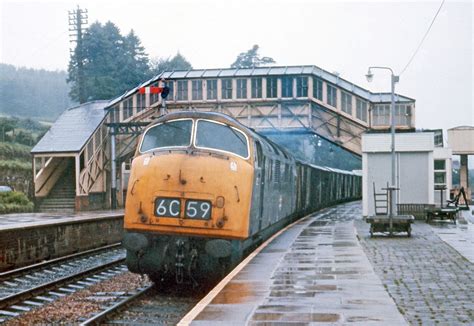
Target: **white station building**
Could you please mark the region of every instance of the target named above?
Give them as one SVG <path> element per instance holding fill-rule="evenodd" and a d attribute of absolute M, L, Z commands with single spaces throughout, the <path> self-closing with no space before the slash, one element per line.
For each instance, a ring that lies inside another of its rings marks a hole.
<path fill-rule="evenodd" d="M 395 187 L 400 189 L 397 192 L 397 203 L 400 211 L 407 207 L 421 213 L 426 205 L 441 205 L 441 191 L 443 191 L 443 202 L 448 198 L 452 185 L 452 149 L 443 147 L 443 142 L 437 139 L 439 132 L 409 132 L 407 133 L 395 133 L 395 146 L 396 162 L 395 170 L 396 180 Z M 391 184 L 391 133 L 365 133 L 362 137 L 363 192 L 363 216 L 375 216 L 374 192 L 379 193 L 385 192 L 385 188 Z M 446 190 L 434 190 L 445 186 Z"/>

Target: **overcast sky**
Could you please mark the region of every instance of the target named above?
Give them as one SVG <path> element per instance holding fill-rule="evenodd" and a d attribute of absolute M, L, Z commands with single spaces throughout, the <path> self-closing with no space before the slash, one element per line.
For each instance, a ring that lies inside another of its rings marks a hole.
<path fill-rule="evenodd" d="M 197 68 L 229 67 L 239 53 L 248 49 L 254 44 L 258 44 L 262 55 L 273 57 L 278 65 L 316 65 L 329 71 L 341 73 L 341 77 L 373 91 L 389 91 L 390 83 L 388 74 L 378 70 L 371 84 L 364 79 L 369 65 L 391 66 L 397 74 L 402 70 L 418 45 L 442 1 L 344 1 L 186 1 L 42 1 L 0 0 L 0 62 L 19 66 L 66 70 L 69 57 L 68 11 L 78 6 L 89 10 L 89 22 L 99 21 L 103 23 L 109 20 L 116 24 L 124 34 L 134 29 L 151 57 L 169 57 L 179 51 Z M 416 128 L 449 128 L 461 125 L 474 125 L 473 64 L 473 5 L 471 1 L 446 1 L 434 25 L 419 53 L 400 79 L 396 92 L 416 99 Z"/>

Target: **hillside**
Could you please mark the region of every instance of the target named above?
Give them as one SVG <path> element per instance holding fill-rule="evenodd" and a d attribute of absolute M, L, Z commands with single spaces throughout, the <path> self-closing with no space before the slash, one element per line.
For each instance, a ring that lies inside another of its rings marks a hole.
<path fill-rule="evenodd" d="M 0 63 L 0 116 L 9 116 L 24 117 L 49 121 L 53 121 L 67 108 L 73 105 L 68 97 L 69 87 L 66 82 L 67 74 L 65 71 L 50 71 L 25 68 L 18 68 L 14 66 Z"/>

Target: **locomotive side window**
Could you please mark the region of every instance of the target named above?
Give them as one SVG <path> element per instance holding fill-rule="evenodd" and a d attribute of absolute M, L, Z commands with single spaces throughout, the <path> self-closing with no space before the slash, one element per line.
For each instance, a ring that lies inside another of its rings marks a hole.
<path fill-rule="evenodd" d="M 170 147 L 185 147 L 190 145 L 193 121 L 189 119 L 190 120 L 176 120 L 160 124 L 147 130 L 143 138 L 140 150 L 142 152 L 157 148 Z"/>
<path fill-rule="evenodd" d="M 214 149 L 232 153 L 247 159 L 249 154 L 247 137 L 240 131 L 227 125 L 208 121 L 206 120 L 198 120 L 195 143 L 195 147 Z"/>

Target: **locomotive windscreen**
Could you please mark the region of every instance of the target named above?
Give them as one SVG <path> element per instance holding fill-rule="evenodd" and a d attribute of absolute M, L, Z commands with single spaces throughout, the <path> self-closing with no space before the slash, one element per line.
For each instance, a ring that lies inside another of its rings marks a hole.
<path fill-rule="evenodd" d="M 248 142 L 246 136 L 240 131 L 227 125 L 212 122 L 204 120 L 199 120 L 197 124 L 197 128 L 195 145 L 197 147 L 221 150 L 227 152 L 233 153 L 244 158 L 248 158 Z"/>
<path fill-rule="evenodd" d="M 186 120 L 176 120 L 157 125 L 147 130 L 144 136 L 140 150 L 142 153 L 152 149 L 166 147 L 186 147 L 190 145 L 191 141 L 191 135 L 193 122 L 190 118 Z"/>

